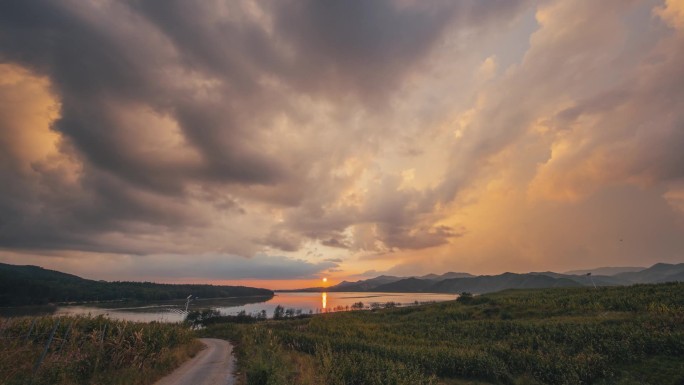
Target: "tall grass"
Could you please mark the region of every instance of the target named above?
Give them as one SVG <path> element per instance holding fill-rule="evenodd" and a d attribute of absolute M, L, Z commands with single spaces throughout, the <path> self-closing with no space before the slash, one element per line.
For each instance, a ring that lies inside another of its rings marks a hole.
<path fill-rule="evenodd" d="M 75 317 L 27 317 L 0 320 L 0 384 L 17 384 L 150 384 L 174 368 L 201 349 L 201 344 L 193 339 L 193 334 L 187 327 L 178 324 L 140 323 L 113 320 L 102 317 L 79 316 Z M 54 335 L 49 347 L 45 350 L 53 330 Z"/>

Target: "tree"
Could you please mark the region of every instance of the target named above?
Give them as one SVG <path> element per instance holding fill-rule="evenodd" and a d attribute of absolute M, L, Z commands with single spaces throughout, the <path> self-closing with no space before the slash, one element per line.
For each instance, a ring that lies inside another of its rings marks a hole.
<path fill-rule="evenodd" d="M 284 318 L 285 309 L 281 305 L 277 305 L 274 311 L 273 319 L 280 319 Z"/>
<path fill-rule="evenodd" d="M 267 318 L 267 314 L 266 310 L 261 310 L 261 311 L 257 313 L 257 319 L 264 320 Z"/>
<path fill-rule="evenodd" d="M 458 298 L 457 301 L 465 304 L 472 302 L 473 298 L 473 294 L 468 292 L 462 292 Z"/>

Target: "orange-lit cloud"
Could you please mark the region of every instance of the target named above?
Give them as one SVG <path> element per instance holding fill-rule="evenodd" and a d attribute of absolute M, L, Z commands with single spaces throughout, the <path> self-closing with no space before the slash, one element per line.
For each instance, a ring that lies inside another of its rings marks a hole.
<path fill-rule="evenodd" d="M 39 76 L 17 65 L 11 64 L 0 64 L 0 121 L 2 125 L 0 132 L 0 144 L 3 148 L 2 157 L 3 166 L 7 168 L 17 166 L 25 173 L 30 173 L 32 163 L 44 161 L 48 158 L 58 153 L 59 139 L 59 134 L 51 130 L 51 125 L 59 116 L 60 107 L 58 98 L 53 94 L 49 79 L 44 76 Z"/>
<path fill-rule="evenodd" d="M 0 260 L 38 264 L 105 279 L 241 281 L 272 287 L 318 284 L 324 275 L 333 281 L 382 273 L 405 275 L 464 270 L 476 273 L 580 268 L 595 264 L 645 265 L 651 262 L 680 260 L 684 244 L 681 184 L 684 179 L 684 66 L 683 3 L 677 0 L 449 2 L 353 1 L 330 4 L 311 1 L 238 2 L 227 9 L 223 2 L 144 1 L 53 2 L 37 0 L 0 5 L 0 178 L 11 183 L 0 184 Z"/>
<path fill-rule="evenodd" d="M 681 31 L 684 30 L 684 1 L 680 0 L 666 0 L 664 5 L 654 8 L 654 13 L 663 19 L 668 25 Z"/>

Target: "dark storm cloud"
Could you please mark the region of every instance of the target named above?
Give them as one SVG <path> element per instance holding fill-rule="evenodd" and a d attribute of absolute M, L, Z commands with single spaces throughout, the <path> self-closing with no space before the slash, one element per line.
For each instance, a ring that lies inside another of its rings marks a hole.
<path fill-rule="evenodd" d="M 343 1 L 288 0 L 274 2 L 274 24 L 283 38 L 302 60 L 298 60 L 291 72 L 298 87 L 308 90 L 319 90 L 334 94 L 344 90 L 363 99 L 365 103 L 374 106 L 382 106 L 389 92 L 399 87 L 405 75 L 430 56 L 431 48 L 440 42 L 445 30 L 453 23 L 462 30 L 486 28 L 493 19 L 503 19 L 521 7 L 526 1 L 462 1 L 406 2 L 386 0 L 368 1 L 359 0 Z"/>
<path fill-rule="evenodd" d="M 193 212 L 181 202 L 163 198 L 138 190 L 110 175 L 92 170 L 82 179 L 82 186 L 76 187 L 64 182 L 61 175 L 55 175 L 49 170 L 43 170 L 40 182 L 26 181 L 22 184 L 2 184 L 1 191 L 0 209 L 3 214 L 0 220 L 0 244 L 7 248 L 26 249 L 66 249 L 128 253 L 136 254 L 174 249 L 170 244 L 142 247 L 133 240 L 138 230 L 154 231 L 162 233 L 167 229 L 182 226 L 204 226 L 204 218 Z M 132 233 L 125 242 L 107 240 L 103 235 L 110 233 Z M 18 175 L 4 172 L 5 180 L 19 180 Z M 37 170 L 45 165 L 35 164 Z"/>
<path fill-rule="evenodd" d="M 31 1 L 6 4 L 2 24 L 2 57 L 4 61 L 18 62 L 49 76 L 62 102 L 62 116 L 54 127 L 66 135 L 87 158 L 98 167 L 105 169 L 132 183 L 166 192 L 178 192 L 189 178 L 204 178 L 227 182 L 266 183 L 279 179 L 277 161 L 255 151 L 248 144 L 252 139 L 247 128 L 237 126 L 238 114 L 231 111 L 231 106 L 246 107 L 233 101 L 243 97 L 219 92 L 220 101 L 199 100 L 193 93 L 198 90 L 177 85 L 175 77 L 187 70 L 171 48 L 164 46 L 165 38 L 154 34 L 151 27 L 138 16 L 130 14 L 123 4 L 110 4 L 112 16 L 119 16 L 121 25 L 100 18 L 108 15 L 98 14 L 89 19 L 62 3 Z M 195 145 L 205 159 L 198 164 L 185 164 L 178 162 L 162 162 L 132 153 L 136 137 L 122 129 L 122 123 L 116 120 L 119 110 L 139 106 L 174 116 L 179 122 L 188 142 Z M 231 87 L 244 76 L 238 74 L 228 80 Z M 128 32 L 126 28 L 134 29 L 135 33 Z"/>
<path fill-rule="evenodd" d="M 133 253 L 164 252 L 179 245 L 162 242 L 186 230 L 214 229 L 216 239 L 227 233 L 226 239 L 207 244 L 195 238 L 185 243 L 197 248 L 249 254 L 262 244 L 294 252 L 309 238 L 344 249 L 371 247 L 366 240 L 354 245 L 342 234 L 348 226 L 377 224 L 377 236 L 390 248 L 420 248 L 441 244 L 458 234 L 452 230 L 427 223 L 425 217 L 434 209 L 434 196 L 420 193 L 399 193 L 397 184 L 374 193 L 367 207 L 339 211 L 324 209 L 340 197 L 337 192 L 344 182 L 326 174 L 360 147 L 371 153 L 382 139 L 382 127 L 353 132 L 347 128 L 348 111 L 372 111 L 378 106 L 384 106 L 409 75 L 425 61 L 449 28 L 480 29 L 514 15 L 524 1 L 403 2 L 379 1 L 321 2 L 317 1 L 246 3 L 211 1 L 192 3 L 181 1 L 71 1 L 12 0 L 0 2 L 0 62 L 16 64 L 48 79 L 61 109 L 51 128 L 60 134 L 59 156 L 79 166 L 70 179 L 50 166 L 51 160 L 30 163 L 34 173 L 27 177 L 8 161 L 1 171 L 3 179 L 13 181 L 0 187 L 0 248 L 69 249 Z M 334 131 L 327 140 L 338 148 L 322 149 L 316 137 L 295 138 L 299 127 L 310 125 L 315 112 L 297 98 L 335 101 L 336 108 L 326 124 L 309 129 L 315 135 Z M 283 224 L 263 224 L 256 213 L 245 226 L 241 221 L 249 211 L 242 206 L 258 205 L 290 207 Z M 295 128 L 284 134 L 276 129 L 274 122 L 284 116 Z M 215 226 L 231 222 L 230 230 Z M 257 227 L 261 233 L 245 235 Z M 387 202 L 381 195 L 394 195 Z"/>
<path fill-rule="evenodd" d="M 203 218 L 182 205 L 187 202 L 187 183 L 274 183 L 283 171 L 276 161 L 248 143 L 252 140 L 248 128 L 234 129 L 230 95 L 218 93 L 223 100 L 212 103 L 198 99 L 193 93 L 202 91 L 178 85 L 177 75 L 183 75 L 184 67 L 174 61 L 176 53 L 164 44 L 164 38 L 155 34 L 143 19 L 128 12 L 124 4 L 107 4 L 112 13 L 91 9 L 93 15 L 84 15 L 74 4 L 33 1 L 17 1 L 0 4 L 0 58 L 3 62 L 16 63 L 48 77 L 61 104 L 60 117 L 53 126 L 72 146 L 63 150 L 81 159 L 85 164 L 80 187 L 69 186 L 67 191 L 59 186 L 60 181 L 38 171 L 42 181 L 13 188 L 14 192 L 3 193 L 2 245 L 6 247 L 59 248 L 129 252 L 147 252 L 134 245 L 105 246 L 97 240 L 99 233 L 111 231 L 124 232 L 137 231 L 130 223 L 149 224 L 147 231 L 161 231 L 165 228 L 197 225 Z M 141 149 L 139 131 L 143 129 L 121 119 L 122 113 L 135 108 L 150 110 L 161 116 L 169 115 L 177 120 L 187 142 L 196 147 L 198 159 L 186 160 L 169 151 L 159 156 L 150 156 L 152 148 Z M 8 181 L 23 182 L 12 170 L 6 170 Z M 49 215 L 35 216 L 37 207 Z"/>
<path fill-rule="evenodd" d="M 346 84 L 355 92 L 368 95 L 368 99 L 381 98 L 384 92 L 395 87 L 398 78 L 428 53 L 431 46 L 456 11 L 455 3 L 434 3 L 428 6 L 402 7 L 391 1 L 354 1 L 341 2 L 331 1 L 291 1 L 275 2 L 278 8 L 275 24 L 297 51 L 307 59 L 303 64 L 307 74 L 313 71 L 320 76 L 307 76 L 305 80 L 308 88 L 329 87 L 335 89 Z"/>
<path fill-rule="evenodd" d="M 263 88 L 258 81 L 260 76 L 272 76 L 285 83 L 294 90 L 335 99 L 347 92 L 375 105 L 384 103 L 387 93 L 400 85 L 405 74 L 428 57 L 433 46 L 439 42 L 450 22 L 455 22 L 458 28 L 475 30 L 487 28 L 489 24 L 515 14 L 528 1 L 446 1 L 406 3 L 389 0 L 361 1 L 268 1 L 256 3 L 267 21 L 251 19 L 249 10 L 234 3 L 211 1 L 193 4 L 184 1 L 137 0 L 131 5 L 155 24 L 183 55 L 182 62 L 192 68 L 208 72 L 228 81 L 241 98 L 263 98 Z M 269 101 L 279 103 L 281 108 L 287 108 L 285 101 Z"/>
<path fill-rule="evenodd" d="M 131 5 L 156 26 L 174 45 L 182 54 L 181 60 L 191 68 L 219 75 L 244 96 L 250 96 L 259 91 L 258 77 L 262 72 L 275 73 L 282 72 L 282 68 L 288 65 L 276 47 L 277 40 L 268 35 L 264 27 L 248 17 L 244 8 L 236 2 L 207 1 L 199 3 L 191 3 L 180 0 L 160 1 L 154 0 L 133 1 Z"/>

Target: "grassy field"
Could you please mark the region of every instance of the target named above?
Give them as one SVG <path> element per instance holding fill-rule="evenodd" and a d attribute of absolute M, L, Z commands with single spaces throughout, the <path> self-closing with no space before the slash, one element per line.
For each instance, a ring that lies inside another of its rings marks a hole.
<path fill-rule="evenodd" d="M 101 317 L 26 317 L 0 320 L 0 384 L 12 385 L 17 384 L 55 384 L 150 384 L 175 368 L 182 362 L 197 353 L 202 347 L 187 326 L 178 324 L 138 323 L 111 320 Z"/>
<path fill-rule="evenodd" d="M 214 324 L 201 331 L 202 335 L 231 339 L 236 342 L 242 382 L 249 385 L 308 384 L 334 385 L 343 384 L 412 384 L 684 384 L 684 283 L 640 285 L 628 287 L 547 289 L 503 292 L 473 297 L 466 296 L 457 301 L 404 308 L 326 314 L 305 319 L 261 322 L 250 324 Z"/>

